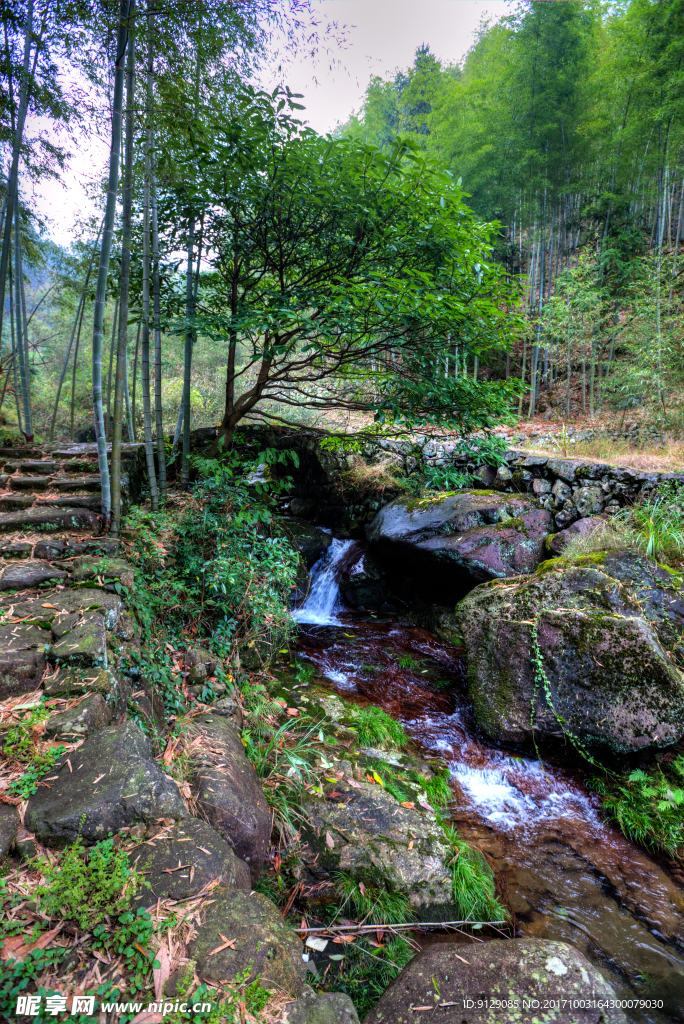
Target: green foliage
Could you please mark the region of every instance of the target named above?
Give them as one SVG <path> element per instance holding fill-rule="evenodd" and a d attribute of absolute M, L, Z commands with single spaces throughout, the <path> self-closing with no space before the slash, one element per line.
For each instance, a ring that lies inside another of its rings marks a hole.
<path fill-rule="evenodd" d="M 684 506 L 676 491 L 674 494 L 664 495 L 631 506 L 621 512 L 617 518 L 633 534 L 635 544 L 648 558 L 657 559 L 666 553 L 680 553 L 684 546 Z"/>
<path fill-rule="evenodd" d="M 289 638 L 292 622 L 287 606 L 287 596 L 295 581 L 300 558 L 285 536 L 277 530 L 267 501 L 261 500 L 274 485 L 258 481 L 255 494 L 249 483 L 250 464 L 243 461 L 236 452 L 230 452 L 212 467 L 212 476 L 202 481 L 195 490 L 196 504 L 181 517 L 176 526 L 176 577 L 183 583 L 201 618 L 213 627 L 214 636 L 228 643 L 252 644 L 270 635 L 279 645 Z"/>
<path fill-rule="evenodd" d="M 454 897 L 459 913 L 463 919 L 478 922 L 490 921 L 505 922 L 508 915 L 496 896 L 494 881 L 491 873 L 484 863 L 481 855 L 471 849 L 460 837 L 453 827 L 445 823 L 443 826 L 446 838 L 453 850 L 453 855 L 451 863 Z"/>
<path fill-rule="evenodd" d="M 436 467 L 427 466 L 424 473 L 426 490 L 433 491 L 448 492 L 458 490 L 472 486 L 474 478 L 471 474 L 461 472 L 452 466 Z"/>
<path fill-rule="evenodd" d="M 350 995 L 361 1021 L 372 1008 L 386 989 L 396 978 L 414 956 L 414 951 L 406 940 L 399 936 L 385 941 L 381 948 L 371 945 L 368 939 L 361 937 L 351 945 L 344 947 L 344 956 L 340 963 L 339 969 L 328 977 L 325 987 L 333 991 L 340 991 Z"/>
<path fill-rule="evenodd" d="M 381 709 L 373 706 L 355 709 L 352 714 L 354 725 L 358 732 L 358 741 L 361 746 L 391 749 L 401 748 L 408 743 L 408 737 L 402 725 Z"/>
<path fill-rule="evenodd" d="M 403 892 L 389 892 L 383 888 L 378 888 L 360 883 L 347 873 L 340 871 L 334 877 L 335 889 L 341 899 L 345 914 L 367 924 L 388 925 L 394 923 L 402 923 L 408 920 L 410 908 L 408 897 Z"/>
<path fill-rule="evenodd" d="M 93 946 L 108 951 L 112 956 L 120 957 L 127 973 L 127 991 L 132 993 L 146 990 L 154 965 L 159 966 L 148 946 L 156 933 L 164 931 L 167 923 L 162 921 L 156 928 L 149 913 L 140 906 L 135 912 L 126 911 L 118 916 L 112 926 L 97 924 L 93 929 Z"/>
<path fill-rule="evenodd" d="M 3 754 L 7 759 L 17 761 L 26 767 L 24 773 L 8 786 L 8 793 L 26 799 L 36 792 L 38 781 L 62 756 L 66 748 L 61 746 L 44 749 L 40 748 L 41 727 L 49 715 L 49 709 L 39 703 L 25 715 L 22 720 L 6 731 L 3 746 Z"/>
<path fill-rule="evenodd" d="M 319 773 L 314 766 L 314 759 L 321 756 L 316 748 L 314 734 L 318 731 L 316 725 L 310 725 L 310 720 L 302 717 L 295 722 L 288 721 L 265 737 L 261 729 L 252 730 L 250 722 L 243 733 L 245 752 L 264 784 L 264 794 L 274 812 L 274 821 L 284 843 L 291 842 L 298 834 L 298 827 L 303 819 L 301 803 L 303 789 L 318 785 Z"/>
<path fill-rule="evenodd" d="M 601 795 L 603 807 L 617 823 L 623 833 L 634 842 L 678 860 L 684 863 L 684 756 L 680 755 L 673 758 L 663 760 L 659 765 L 647 770 L 635 769 L 626 776 L 617 776 L 613 773 L 593 778 L 590 783 Z"/>
<path fill-rule="evenodd" d="M 453 795 L 450 783 L 450 773 L 448 768 L 444 767 L 427 777 L 421 779 L 423 789 L 426 795 L 428 802 L 435 808 L 443 807 L 452 801 Z"/>
<path fill-rule="evenodd" d="M 111 837 L 86 849 L 80 840 L 63 852 L 55 863 L 47 861 L 41 864 L 43 880 L 36 892 L 41 908 L 47 915 L 76 921 L 81 931 L 87 931 L 111 916 L 122 914 L 128 908 L 131 899 L 143 879 L 130 867 L 126 852 L 115 848 Z"/>

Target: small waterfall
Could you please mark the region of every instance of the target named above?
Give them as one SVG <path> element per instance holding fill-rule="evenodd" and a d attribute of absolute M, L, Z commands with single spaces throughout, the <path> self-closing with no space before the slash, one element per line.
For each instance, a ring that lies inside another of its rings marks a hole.
<path fill-rule="evenodd" d="M 339 584 L 339 574 L 350 549 L 356 542 L 351 540 L 342 540 L 334 539 L 328 550 L 311 569 L 311 585 L 309 593 L 303 605 L 293 613 L 295 619 L 302 623 L 326 625 L 339 623 L 334 611 L 341 609 L 341 602 Z"/>

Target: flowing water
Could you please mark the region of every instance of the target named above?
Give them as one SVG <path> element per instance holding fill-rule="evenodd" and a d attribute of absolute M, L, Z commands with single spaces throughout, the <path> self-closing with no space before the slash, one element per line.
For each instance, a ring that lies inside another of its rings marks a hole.
<path fill-rule="evenodd" d="M 500 890 L 513 911 L 515 934 L 568 941 L 578 948 L 603 971 L 622 999 L 662 1004 L 634 1006 L 625 1010 L 629 1020 L 659 1024 L 684 1023 L 684 891 L 659 865 L 631 843 L 602 817 L 597 798 L 584 788 L 578 771 L 563 768 L 563 750 L 552 764 L 496 747 L 482 738 L 473 722 L 465 684 L 465 663 L 462 650 L 442 641 L 425 629 L 400 624 L 399 619 L 344 611 L 337 582 L 341 569 L 363 571 L 363 546 L 358 542 L 337 540 L 314 568 L 310 593 L 299 612 L 299 651 L 319 668 L 332 690 L 349 699 L 375 703 L 400 721 L 425 754 L 442 756 L 450 767 L 455 797 L 451 814 L 462 836 L 481 849 L 495 869 Z"/>

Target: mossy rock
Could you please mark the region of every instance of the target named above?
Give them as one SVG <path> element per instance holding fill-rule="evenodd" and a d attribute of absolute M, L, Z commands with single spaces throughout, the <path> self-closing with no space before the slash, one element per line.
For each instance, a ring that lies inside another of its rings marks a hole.
<path fill-rule="evenodd" d="M 626 1024 L 626 1017 L 620 1008 L 609 1009 L 607 1017 L 595 1006 L 599 1001 L 616 1000 L 615 991 L 602 975 L 582 954 L 567 943 L 534 938 L 493 940 L 480 945 L 458 946 L 447 944 L 434 946 L 418 954 L 387 989 L 372 1011 L 365 1016 L 363 1024 L 424 1024 L 426 1016 L 439 1015 L 440 1024 L 516 1024 L 527 1021 L 537 1024 L 594 1024 L 601 1019 L 616 1024 Z M 523 1009 L 523 999 L 533 1004 L 529 1011 Z M 432 1014 L 426 1015 L 425 1006 L 436 1007 Z M 568 1001 L 578 1001 L 570 1009 Z"/>
<path fill-rule="evenodd" d="M 457 618 L 467 651 L 469 689 L 478 723 L 488 736 L 503 742 L 528 743 L 569 739 L 592 750 L 605 750 L 618 754 L 671 745 L 684 734 L 684 687 L 682 676 L 662 646 L 653 623 L 646 617 L 638 588 L 610 574 L 611 569 L 625 560 L 608 552 L 599 563 L 593 556 L 572 564 L 562 559 L 548 561 L 534 575 L 504 582 L 498 581 L 477 587 L 457 606 Z M 656 609 L 668 604 L 655 585 L 650 600 Z"/>
<path fill-rule="evenodd" d="M 388 578 L 399 595 L 413 600 L 416 594 L 425 594 L 430 600 L 445 603 L 458 600 L 474 586 L 485 581 L 533 572 L 543 556 L 544 541 L 552 526 L 551 514 L 528 498 L 484 491 L 442 494 L 417 500 L 398 499 L 382 508 L 367 530 L 373 552 L 387 570 Z"/>
<path fill-rule="evenodd" d="M 278 909 L 263 894 L 218 886 L 212 893 L 197 934 L 189 946 L 188 954 L 196 963 L 201 976 L 211 982 L 234 981 L 238 975 L 250 981 L 260 978 L 260 984 L 266 989 L 298 996 L 302 994 L 306 979 L 306 966 L 302 959 L 302 942 L 285 923 Z"/>

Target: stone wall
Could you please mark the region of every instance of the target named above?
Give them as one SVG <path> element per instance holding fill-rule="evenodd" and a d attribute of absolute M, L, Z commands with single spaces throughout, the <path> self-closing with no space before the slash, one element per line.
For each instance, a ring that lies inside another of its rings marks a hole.
<path fill-rule="evenodd" d="M 321 435 L 312 431 L 244 426 L 239 431 L 255 453 L 267 446 L 298 451 L 299 467 L 289 464 L 281 472 L 292 477 L 293 485 L 286 499 L 287 513 L 329 525 L 354 529 L 370 521 L 380 508 L 402 492 L 402 477 L 411 477 L 427 469 L 451 466 L 480 480 L 483 487 L 509 493 L 531 493 L 553 514 L 556 529 L 563 529 L 578 519 L 604 512 L 615 514 L 622 507 L 647 498 L 666 485 L 684 486 L 684 474 L 645 472 L 582 460 L 531 454 L 515 449 L 505 452 L 506 464 L 499 468 L 478 464 L 460 453 L 453 437 L 415 437 L 400 440 L 382 439 L 366 443 L 357 451 L 320 448 Z M 356 457 L 371 465 L 384 462 L 395 463 L 398 473 L 397 489 L 387 487 L 377 490 L 346 486 L 344 477 Z M 199 430 L 193 439 L 199 447 L 212 439 Z"/>

